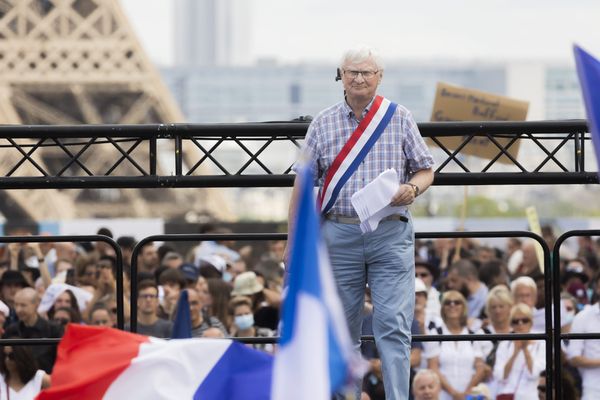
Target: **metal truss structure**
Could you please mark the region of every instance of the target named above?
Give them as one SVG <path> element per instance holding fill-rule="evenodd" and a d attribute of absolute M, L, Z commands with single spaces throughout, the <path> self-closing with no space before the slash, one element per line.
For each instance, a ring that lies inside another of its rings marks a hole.
<path fill-rule="evenodd" d="M 34 125 L 123 124 L 153 124 L 184 121 L 183 116 L 138 41 L 117 0 L 0 0 L 0 123 Z M 58 219 L 87 216 L 75 213 L 87 208 L 74 207 L 85 200 L 91 209 L 106 208 L 99 213 L 114 216 L 119 214 L 115 202 L 132 217 L 159 215 L 170 216 L 176 202 L 197 203 L 197 207 L 219 209 L 207 191 L 162 191 L 159 195 L 146 193 L 138 189 L 98 191 L 89 186 L 76 191 L 59 191 L 55 188 L 42 192 L 29 190 L 0 192 L 0 210 L 6 215 L 28 215 L 35 219 Z M 18 149 L 35 149 L 35 153 L 24 163 L 22 151 L 3 151 L 0 168 L 10 170 L 4 176 L 15 176 L 16 166 L 22 176 L 51 175 L 40 171 L 53 171 L 56 166 L 68 164 L 74 154 L 69 153 L 80 140 L 72 138 L 48 139 L 41 143 L 35 138 L 13 139 L 4 137 L 2 145 Z M 120 145 L 108 139 L 104 141 L 116 145 L 102 146 L 94 139 L 89 150 L 78 155 L 74 165 L 85 165 L 84 170 L 107 171 L 121 156 Z M 135 165 L 123 163 L 115 173 L 131 175 L 137 172 Z M 150 157 L 147 151 L 137 155 L 138 159 Z"/>

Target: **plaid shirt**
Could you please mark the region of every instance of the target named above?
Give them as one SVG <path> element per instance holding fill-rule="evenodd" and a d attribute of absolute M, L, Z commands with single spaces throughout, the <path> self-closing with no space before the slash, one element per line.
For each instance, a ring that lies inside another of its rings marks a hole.
<path fill-rule="evenodd" d="M 343 187 L 330 213 L 353 217 L 357 215 L 351 203 L 351 196 L 372 181 L 381 173 L 387 169 L 393 168 L 398 172 L 400 184 L 408 181 L 411 175 L 420 170 L 432 167 L 434 163 L 433 159 L 425 143 L 411 114 L 405 107 L 398 105 L 397 109 L 385 130 L 369 152 L 364 160 Z M 359 124 L 347 102 L 343 101 L 326 109 L 317 115 L 310 125 L 306 137 L 303 150 L 306 158 L 312 161 L 312 167 L 318 180 L 318 184 L 321 189 L 327 172 L 340 151 Z M 363 118 L 372 105 L 372 100 L 363 113 Z M 406 214 L 406 207 L 402 207 L 399 213 Z"/>

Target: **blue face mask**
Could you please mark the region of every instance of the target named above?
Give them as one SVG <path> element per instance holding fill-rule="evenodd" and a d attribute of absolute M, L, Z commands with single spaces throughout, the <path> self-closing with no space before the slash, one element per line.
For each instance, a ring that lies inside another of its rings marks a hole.
<path fill-rule="evenodd" d="M 251 328 L 254 324 L 254 318 L 252 314 L 244 314 L 246 315 L 235 316 L 234 321 L 235 325 L 237 326 L 239 330 L 245 330 Z"/>
<path fill-rule="evenodd" d="M 225 271 L 222 275 L 222 280 L 226 282 L 230 282 L 232 281 L 232 277 L 231 273 Z"/>

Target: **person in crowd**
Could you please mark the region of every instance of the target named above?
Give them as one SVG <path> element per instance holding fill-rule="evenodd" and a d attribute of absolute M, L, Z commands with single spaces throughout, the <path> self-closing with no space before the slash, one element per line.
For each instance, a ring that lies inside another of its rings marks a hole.
<path fill-rule="evenodd" d="M 571 340 L 567 350 L 567 356 L 570 364 L 578 368 L 582 381 L 582 400 L 600 399 L 600 340 Z M 594 287 L 595 293 L 595 303 L 591 306 L 586 307 L 575 316 L 571 328 L 571 333 L 596 333 L 600 332 L 600 304 L 597 302 L 600 297 L 600 286 L 598 283 L 600 276 L 598 273 L 591 281 L 591 287 Z"/>
<path fill-rule="evenodd" d="M 180 268 L 181 265 L 184 264 L 184 259 L 182 255 L 174 251 L 168 251 L 164 256 L 161 261 L 160 265 L 169 268 Z"/>
<path fill-rule="evenodd" d="M 163 271 L 158 279 L 159 284 L 162 288 L 164 293 L 158 314 L 161 318 L 169 320 L 173 318 L 176 307 L 181 291 L 187 287 L 187 284 L 185 276 L 181 270 L 177 269 L 167 269 Z"/>
<path fill-rule="evenodd" d="M 90 315 L 89 321 L 90 325 L 97 326 L 110 327 L 114 327 L 113 323 L 111 319 L 111 314 L 109 309 L 103 304 L 100 303 L 95 305 L 95 307 L 91 310 Z"/>
<path fill-rule="evenodd" d="M 203 258 L 213 255 L 218 255 L 231 262 L 234 262 L 240 259 L 240 254 L 234 249 L 235 245 L 235 241 L 227 240 L 205 240 L 192 250 L 191 262 L 196 265 L 200 265 Z M 209 234 L 230 234 L 233 232 L 229 229 L 224 227 L 219 227 L 212 225 L 207 225 L 202 228 L 200 233 Z"/>
<path fill-rule="evenodd" d="M 39 369 L 38 363 L 29 346 L 3 346 L 0 355 L 0 400 L 29 400 L 34 399 L 41 390 L 50 387 L 50 376 L 43 369 Z"/>
<path fill-rule="evenodd" d="M 494 259 L 490 261 L 482 264 L 481 264 L 478 270 L 479 279 L 487 288 L 492 288 L 498 285 L 504 285 L 508 287 L 509 283 L 509 276 L 506 267 L 500 259 Z"/>
<path fill-rule="evenodd" d="M 40 301 L 37 292 L 32 288 L 27 287 L 22 289 L 17 292 L 14 299 L 15 309 L 19 321 L 12 324 L 6 328 L 4 337 L 37 338 L 60 338 L 62 335 L 62 328 L 50 322 L 38 315 L 37 310 Z M 50 373 L 56 357 L 56 350 L 55 346 L 49 346 L 42 345 L 38 346 L 34 346 L 32 350 L 34 356 L 39 363 L 39 367 L 48 373 Z"/>
<path fill-rule="evenodd" d="M 410 348 L 410 332 L 415 296 L 398 296 L 398 293 L 414 293 L 414 252 L 413 229 L 408 206 L 433 183 L 433 159 L 410 112 L 404 107 L 389 102 L 376 94 L 383 77 L 383 65 L 377 51 L 366 47 L 350 49 L 344 54 L 339 71 L 345 94 L 343 100 L 320 113 L 310 124 L 304 144 L 303 152 L 322 187 L 334 160 L 353 132 L 367 125 L 377 109 L 388 108 L 392 114 L 384 134 L 375 142 L 362 162 L 355 163 L 358 172 L 350 175 L 337 194 L 324 202 L 323 236 L 327 245 L 334 274 L 350 330 L 352 340 L 358 348 L 361 329 L 365 281 L 372 287 L 374 303 L 374 331 L 382 359 L 386 398 L 392 400 L 408 397 L 410 368 L 408 363 Z M 351 196 L 390 168 L 394 168 L 399 175 L 397 191 L 390 200 L 390 205 L 398 211 L 380 223 L 375 231 L 366 236 L 362 234 L 358 217 L 351 203 Z M 299 183 L 296 179 L 290 202 L 289 221 L 294 220 Z M 356 398 L 361 394 L 357 381 Z M 290 225 L 287 230 L 294 231 Z"/>
<path fill-rule="evenodd" d="M 137 263 L 138 271 L 144 271 L 153 273 L 159 266 L 159 258 L 156 246 L 151 242 L 147 242 L 140 250 L 138 256 Z"/>
<path fill-rule="evenodd" d="M 492 288 L 488 294 L 486 302 L 485 311 L 487 318 L 479 331 L 476 332 L 479 334 L 504 334 L 512 332 L 512 328 L 510 322 L 510 313 L 514 303 L 512 295 L 508 288 L 503 285 L 499 285 Z M 497 383 L 492 374 L 495 363 L 498 346 L 500 342 L 496 340 L 484 341 L 480 342 L 482 353 L 486 366 L 485 380 L 491 395 L 494 399 L 497 391 Z"/>
<path fill-rule="evenodd" d="M 413 380 L 412 388 L 414 400 L 439 400 L 440 396 L 441 386 L 439 377 L 433 370 L 427 369 L 423 369 L 417 372 Z"/>
<path fill-rule="evenodd" d="M 588 282 L 590 277 L 593 275 L 593 271 L 589 267 L 586 260 L 582 258 L 577 258 L 568 261 L 561 272 L 561 290 L 567 290 L 567 288 L 573 284 L 577 284 L 584 285 Z"/>
<path fill-rule="evenodd" d="M 202 337 L 205 338 L 214 338 L 218 339 L 225 338 L 224 332 L 215 327 L 210 327 L 203 332 Z"/>
<path fill-rule="evenodd" d="M 60 325 L 64 328 L 70 323 L 76 323 L 78 324 L 82 322 L 80 313 L 71 307 L 57 307 L 54 311 L 51 319 L 50 320 L 56 324 Z"/>
<path fill-rule="evenodd" d="M 462 259 L 449 266 L 447 280 L 447 289 L 459 291 L 467 300 L 468 304 L 468 318 L 479 318 L 484 307 L 488 292 L 488 288 L 479 279 L 478 269 L 470 260 Z"/>
<path fill-rule="evenodd" d="M 498 395 L 508 394 L 513 395 L 515 399 L 531 400 L 537 400 L 537 393 L 536 389 L 539 375 L 545 368 L 546 356 L 544 341 L 524 340 L 501 341 L 496 352 L 496 360 L 493 373 L 498 385 L 497 390 Z M 512 328 L 515 333 L 522 334 L 530 333 L 533 325 L 533 309 L 525 303 L 517 303 L 512 307 L 510 315 Z"/>
<path fill-rule="evenodd" d="M 243 296 L 241 296 L 231 299 L 231 309 L 233 316 L 233 325 L 231 331 L 231 337 L 271 337 L 275 336 L 275 332 L 267 328 L 257 327 L 254 323 L 254 317 L 252 309 L 252 303 L 250 299 Z M 275 347 L 270 343 L 257 343 L 255 344 L 250 344 L 249 346 L 269 353 L 273 353 Z"/>
<path fill-rule="evenodd" d="M 533 311 L 533 321 L 532 330 L 535 332 L 545 332 L 545 313 L 544 308 L 539 309 L 535 308 L 538 303 L 538 288 L 535 280 L 528 276 L 521 276 L 511 282 L 511 290 L 515 303 L 522 303 L 528 305 Z"/>
<path fill-rule="evenodd" d="M 237 276 L 234 282 L 234 286 L 231 295 L 234 296 L 249 296 L 252 300 L 254 316 L 256 326 L 268 328 L 275 331 L 279 322 L 279 306 L 281 303 L 281 294 L 274 290 L 266 288 L 260 282 L 255 272 L 249 271 Z"/>
<path fill-rule="evenodd" d="M 14 298 L 17 292 L 26 287 L 30 286 L 22 274 L 18 271 L 8 270 L 3 273 L 0 279 L 0 300 L 4 302 L 9 308 L 9 314 L 6 319 L 4 326 L 6 327 L 18 320 L 16 313 L 14 311 Z"/>
<path fill-rule="evenodd" d="M 192 337 L 202 337 L 205 331 L 212 327 L 216 328 L 222 331 L 225 337 L 227 333 L 225 326 L 216 317 L 210 316 L 205 312 L 204 306 L 197 291 L 194 289 L 186 289 L 188 292 L 188 297 L 192 327 L 192 331 L 191 333 Z"/>
<path fill-rule="evenodd" d="M 131 261 L 133 250 L 136 246 L 137 242 L 133 236 L 122 236 L 117 238 L 116 242 L 119 246 L 122 252 L 123 266 L 124 271 L 131 271 Z"/>
<path fill-rule="evenodd" d="M 182 273 L 186 281 L 185 288 L 192 288 L 196 287 L 198 280 L 200 276 L 200 272 L 199 268 L 195 265 L 190 263 L 182 263 L 178 268 Z"/>
<path fill-rule="evenodd" d="M 57 296 L 55 301 L 48 311 L 47 315 L 49 319 L 54 319 L 54 314 L 56 309 L 63 308 L 69 308 L 73 310 L 74 314 L 74 322 L 80 323 L 82 319 L 80 308 L 80 306 L 77 299 L 74 294 L 71 290 L 67 289 Z"/>
<path fill-rule="evenodd" d="M 232 320 L 230 310 L 230 305 L 232 288 L 230 284 L 220 279 L 212 278 L 207 280 L 208 290 L 209 293 L 204 304 L 205 304 L 205 309 L 209 316 L 214 316 L 225 325 L 226 329 L 229 330 L 232 328 Z"/>
<path fill-rule="evenodd" d="M 148 280 L 138 283 L 138 296 L 137 305 L 138 309 L 137 326 L 137 333 L 160 338 L 170 338 L 172 333 L 173 325 L 171 321 L 157 317 L 159 304 L 158 299 L 158 288 L 154 281 Z M 126 324 L 126 330 L 129 330 L 129 326 Z"/>
<path fill-rule="evenodd" d="M 437 313 L 430 313 L 428 309 L 427 310 L 429 292 L 427 289 L 426 284 L 419 278 L 415 278 L 415 304 L 414 319 L 417 323 L 419 332 L 424 333 L 433 326 L 441 326 L 441 316 Z"/>
<path fill-rule="evenodd" d="M 438 280 L 440 273 L 439 269 L 433 264 L 416 257 L 415 262 L 415 276 L 423 281 L 427 289 L 427 296 L 426 313 L 430 316 L 435 317 L 439 317 L 441 312 L 440 293 L 434 285 L 434 283 Z"/>
<path fill-rule="evenodd" d="M 507 266 L 508 272 L 510 276 L 514 276 L 517 272 L 517 270 L 521 264 L 523 258 L 522 243 L 521 239 L 517 238 L 508 238 L 507 241 L 506 250 L 504 260 Z"/>
<path fill-rule="evenodd" d="M 537 243 L 533 239 L 528 240 L 523 244 L 521 249 L 523 254 L 521 264 L 517 268 L 514 274 L 513 273 L 513 278 L 524 276 L 528 276 L 533 278 L 541 273 L 536 251 L 536 247 Z"/>
<path fill-rule="evenodd" d="M 425 351 L 428 362 L 428 367 L 439 374 L 442 388 L 441 399 L 446 400 L 454 400 L 463 399 L 468 391 L 483 380 L 485 371 L 483 357 L 480 347 L 477 342 L 465 341 L 450 342 L 445 341 L 441 342 L 428 342 L 425 346 Z M 443 322 L 441 326 L 431 329 L 428 334 L 450 334 L 455 335 L 472 333 L 467 329 L 468 308 L 467 303 L 463 295 L 455 290 L 449 290 L 442 295 L 442 310 L 441 314 Z"/>

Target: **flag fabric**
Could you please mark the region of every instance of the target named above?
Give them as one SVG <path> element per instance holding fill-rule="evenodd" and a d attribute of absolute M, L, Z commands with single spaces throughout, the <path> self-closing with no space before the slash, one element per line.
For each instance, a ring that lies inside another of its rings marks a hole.
<path fill-rule="evenodd" d="M 52 374 L 52 386 L 39 394 L 37 400 L 154 399 L 251 400 L 268 399 L 270 394 L 273 357 L 228 339 L 187 339 L 166 341 L 114 329 L 70 324 L 58 347 L 57 361 Z"/>
<path fill-rule="evenodd" d="M 326 250 L 320 239 L 320 222 L 313 193 L 313 177 L 308 165 L 299 165 L 297 178 L 299 186 L 296 210 L 293 227 L 287 291 L 283 302 L 281 335 L 274 363 L 272 396 L 273 400 L 293 400 L 298 399 L 329 400 L 332 393 L 349 383 L 354 368 L 360 364 L 360 357 L 353 349 L 344 315 L 334 282 Z"/>
<path fill-rule="evenodd" d="M 575 44 L 574 51 L 577 71 L 579 79 L 586 111 L 589 130 L 591 134 L 600 176 L 600 61 Z"/>
<path fill-rule="evenodd" d="M 189 303 L 188 294 L 187 290 L 182 290 L 177 304 L 176 312 L 171 338 L 174 339 L 184 339 L 191 338 L 192 327 Z"/>

